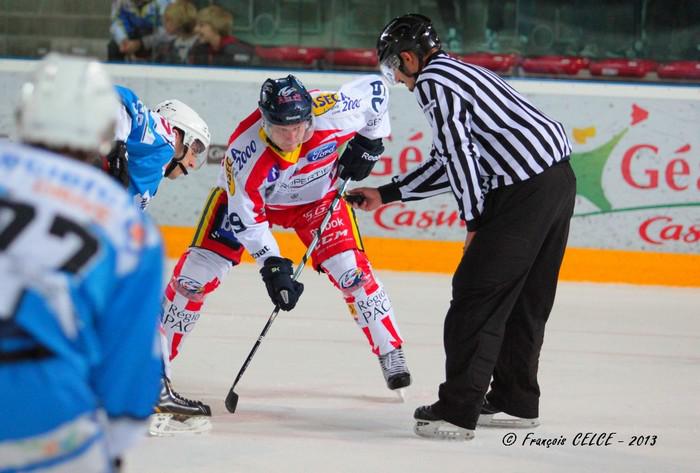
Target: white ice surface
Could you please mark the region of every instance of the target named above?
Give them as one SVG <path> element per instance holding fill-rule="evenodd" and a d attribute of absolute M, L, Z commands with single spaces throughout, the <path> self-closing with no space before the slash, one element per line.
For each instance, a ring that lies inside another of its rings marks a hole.
<path fill-rule="evenodd" d="M 174 386 L 181 394 L 208 402 L 213 409 L 213 431 L 202 435 L 147 439 L 125 457 L 125 473 L 296 472 L 477 472 L 700 472 L 700 289 L 561 283 L 548 327 L 540 362 L 541 426 L 533 430 L 513 430 L 519 439 L 509 448 L 501 443 L 508 430 L 478 429 L 472 442 L 450 443 L 420 439 L 412 433 L 412 412 L 417 406 L 434 402 L 443 374 L 442 322 L 449 302 L 450 276 L 378 271 L 394 304 L 405 344 L 404 348 L 414 380 L 404 405 L 386 388 L 377 362 L 360 330 L 355 325 L 339 294 L 325 277 L 307 268 L 300 278 L 307 288 L 294 312 L 280 314 L 235 391 L 240 397 L 236 414 L 229 414 L 222 403 L 229 387 L 273 309 L 254 265 L 237 266 L 206 303 L 202 317 L 174 364 Z M 612 446 L 572 446 L 576 433 L 615 433 Z M 566 438 L 566 445 L 547 447 L 521 444 L 527 432 L 540 439 Z M 632 436 L 656 436 L 654 446 L 628 446 Z"/>

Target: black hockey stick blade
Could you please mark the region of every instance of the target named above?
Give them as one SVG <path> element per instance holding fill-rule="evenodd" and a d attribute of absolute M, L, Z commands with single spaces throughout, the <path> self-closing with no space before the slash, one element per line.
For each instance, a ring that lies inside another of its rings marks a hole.
<path fill-rule="evenodd" d="M 234 389 L 230 389 L 228 394 L 225 400 L 225 405 L 227 409 L 230 413 L 235 413 L 236 410 L 239 397 L 233 390 Z"/>

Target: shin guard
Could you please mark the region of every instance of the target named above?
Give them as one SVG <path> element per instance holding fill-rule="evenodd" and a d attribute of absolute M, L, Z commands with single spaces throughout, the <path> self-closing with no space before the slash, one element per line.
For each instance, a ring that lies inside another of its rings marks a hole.
<path fill-rule="evenodd" d="M 231 265 L 228 261 L 209 251 L 197 248 L 191 248 L 183 254 L 174 269 L 173 274 L 165 290 L 161 314 L 161 318 L 164 359 L 166 363 L 166 374 L 169 370 L 168 365 L 178 354 L 184 339 L 193 329 L 200 316 L 200 311 L 207 295 L 215 290 L 219 285 L 222 278 L 229 270 Z"/>
<path fill-rule="evenodd" d="M 374 276 L 369 262 L 364 253 L 358 250 L 349 250 L 334 256 L 325 261 L 321 265 L 335 286 L 339 288 L 342 292 L 351 314 L 369 342 L 372 350 L 377 355 L 383 355 L 401 346 L 403 342 L 398 327 L 391 302 L 381 282 Z"/>

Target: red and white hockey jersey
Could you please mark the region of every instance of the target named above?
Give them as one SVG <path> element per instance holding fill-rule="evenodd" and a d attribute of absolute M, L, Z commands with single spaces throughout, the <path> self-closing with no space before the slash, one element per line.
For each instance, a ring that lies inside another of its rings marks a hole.
<path fill-rule="evenodd" d="M 337 177 L 338 150 L 357 133 L 369 139 L 383 138 L 391 134 L 388 107 L 389 98 L 387 87 L 380 76 L 368 74 L 344 85 L 337 92 L 309 91 L 313 99 L 314 131 L 312 137 L 292 152 L 282 152 L 270 144 L 264 131 L 262 114 L 258 109 L 241 122 L 231 136 L 217 184 L 228 193 L 228 218 L 236 236 L 260 265 L 269 256 L 280 256 L 279 248 L 270 230 L 266 215 L 266 208 L 280 210 L 314 202 L 321 199 L 334 188 Z"/>

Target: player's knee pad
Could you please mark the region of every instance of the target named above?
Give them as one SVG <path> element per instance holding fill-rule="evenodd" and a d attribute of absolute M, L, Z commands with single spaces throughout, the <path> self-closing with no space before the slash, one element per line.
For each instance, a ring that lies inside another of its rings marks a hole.
<path fill-rule="evenodd" d="M 384 354 L 402 345 L 402 340 L 394 316 L 393 306 L 382 284 L 374 275 L 366 255 L 358 250 L 350 250 L 334 256 L 323 262 L 322 266 L 335 286 L 342 291 L 350 313 L 367 338 L 374 354 Z"/>
<path fill-rule="evenodd" d="M 210 251 L 199 248 L 190 248 L 178 261 L 166 289 L 161 312 L 161 321 L 163 332 L 163 349 L 166 360 L 171 360 L 177 355 L 184 337 L 192 331 L 200 316 L 200 311 L 207 295 L 215 290 L 219 285 L 221 280 L 229 270 L 232 265 L 229 261 Z"/>
<path fill-rule="evenodd" d="M 356 249 L 352 249 L 333 256 L 325 261 L 321 265 L 328 275 L 333 284 L 342 291 L 346 301 L 353 298 L 353 296 L 357 291 L 362 290 L 367 294 L 371 294 L 379 288 L 379 284 L 373 274 L 371 266 L 364 252 Z"/>
<path fill-rule="evenodd" d="M 179 298 L 184 298 L 187 310 L 199 310 L 207 295 L 212 292 L 219 286 L 220 282 L 230 269 L 231 265 L 229 261 L 210 251 L 199 248 L 189 248 L 181 257 L 175 267 L 167 287 L 165 296 L 168 301 L 173 302 Z"/>

